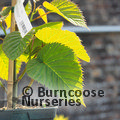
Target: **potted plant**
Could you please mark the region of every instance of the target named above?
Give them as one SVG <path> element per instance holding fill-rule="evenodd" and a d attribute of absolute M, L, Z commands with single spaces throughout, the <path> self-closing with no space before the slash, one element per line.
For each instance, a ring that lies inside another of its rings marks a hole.
<path fill-rule="evenodd" d="M 0 67 L 0 78 L 7 80 L 8 86 L 6 91 L 8 96 L 7 99 L 7 106 L 8 110 L 0 111 L 0 118 L 7 120 L 39 120 L 37 119 L 52 120 L 55 115 L 56 108 L 27 109 L 16 109 L 16 99 L 18 98 L 17 93 L 17 85 L 27 71 L 28 76 L 30 76 L 32 82 L 35 80 L 44 85 L 50 89 L 55 90 L 75 90 L 79 89 L 82 90 L 83 82 L 83 75 L 82 70 L 79 59 L 89 62 L 90 59 L 79 38 L 75 33 L 67 30 L 62 30 L 63 22 L 47 22 L 47 15 L 51 13 L 56 13 L 74 25 L 88 28 L 87 27 L 83 16 L 76 4 L 68 0 L 54 0 L 50 3 L 46 1 L 41 5 L 36 7 L 36 2 L 37 1 L 33 0 L 33 7 L 30 0 L 29 0 L 25 7 L 26 13 L 30 18 L 31 23 L 36 20 L 42 18 L 45 24 L 35 27 L 30 31 L 23 37 L 22 37 L 20 32 L 15 27 L 14 11 L 15 1 L 12 2 L 12 6 L 4 8 L 0 13 L 1 16 L 0 21 L 0 26 L 6 35 L 4 39 L 0 38 L 4 41 L 0 46 Z M 22 62 L 26 62 L 26 66 L 21 75 L 17 78 L 16 76 L 19 72 Z M 6 28 L 7 25 L 7 28 L 11 27 L 11 33 L 7 35 Z M 80 98 L 81 104 L 85 105 L 81 95 Z M 6 89 L 1 82 L 0 81 L 0 85 L 5 89 Z M 38 12 L 39 16 L 35 18 L 34 17 Z M 26 26 L 22 26 L 26 29 Z"/>

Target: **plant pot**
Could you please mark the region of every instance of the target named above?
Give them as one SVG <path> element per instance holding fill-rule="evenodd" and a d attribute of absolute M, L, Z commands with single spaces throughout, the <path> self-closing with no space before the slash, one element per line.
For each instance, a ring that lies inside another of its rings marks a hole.
<path fill-rule="evenodd" d="M 0 111 L 0 120 L 53 120 L 55 116 L 57 108 L 58 107 L 51 107 L 49 108 L 34 109 L 22 109 L 10 110 L 6 110 Z"/>

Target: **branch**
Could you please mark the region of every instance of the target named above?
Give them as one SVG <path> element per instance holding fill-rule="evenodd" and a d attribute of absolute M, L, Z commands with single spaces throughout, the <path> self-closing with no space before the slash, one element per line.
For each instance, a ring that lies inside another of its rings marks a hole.
<path fill-rule="evenodd" d="M 42 16 L 52 13 L 50 11 L 48 12 L 47 13 L 40 16 L 39 16 L 31 21 L 32 22 L 38 19 L 44 17 Z"/>
<path fill-rule="evenodd" d="M 5 87 L 2 83 L 0 79 L 0 85 L 5 91 L 7 94 L 7 89 Z"/>
<path fill-rule="evenodd" d="M 0 39 L 3 41 L 4 40 L 1 36 Z"/>
<path fill-rule="evenodd" d="M 31 49 L 32 50 L 33 49 L 34 41 L 36 38 L 34 34 L 33 39 Z"/>
<path fill-rule="evenodd" d="M 7 34 L 6 31 L 2 25 L 2 23 L 0 23 L 0 27 L 1 27 L 6 37 Z"/>
<path fill-rule="evenodd" d="M 29 89 L 29 87 L 31 87 L 34 81 L 34 79 L 31 79 L 31 80 L 26 90 L 26 93 Z M 20 94 L 18 97 L 18 99 L 22 97 L 23 94 Z"/>
<path fill-rule="evenodd" d="M 22 73 L 18 78 L 16 81 L 17 82 L 19 82 L 22 78 L 24 75 L 26 71 L 26 66 Z"/>

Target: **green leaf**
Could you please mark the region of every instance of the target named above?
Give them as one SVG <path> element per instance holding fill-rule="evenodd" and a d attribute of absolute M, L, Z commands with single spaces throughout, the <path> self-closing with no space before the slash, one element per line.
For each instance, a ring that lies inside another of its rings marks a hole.
<path fill-rule="evenodd" d="M 82 74 L 81 77 L 79 79 L 80 83 L 79 81 L 75 86 L 77 87 L 73 89 L 75 90 L 73 91 L 79 90 L 83 91 L 83 87 L 81 83 L 83 80 Z M 72 99 L 77 100 L 75 99 L 80 99 L 81 104 L 86 107 L 85 103 L 84 102 L 83 95 L 82 95 L 79 97 L 74 96 L 74 97 L 70 99 Z"/>
<path fill-rule="evenodd" d="M 39 31 L 35 34 L 37 38 L 45 43 L 53 43 L 55 42 L 60 43 L 67 46 L 72 49 L 73 49 L 73 50 L 77 57 L 85 61 L 90 62 L 90 58 L 86 52 L 86 50 L 85 50 L 83 45 L 82 45 L 81 41 L 77 35 L 73 32 L 72 32 L 65 30 L 57 29 L 53 28 L 55 29 L 47 28 L 47 27 L 40 30 L 37 30 Z"/>
<path fill-rule="evenodd" d="M 30 1 L 31 0 L 29 0 L 26 6 L 25 7 L 26 14 L 29 15 L 31 13 L 32 9 L 32 5 Z"/>
<path fill-rule="evenodd" d="M 7 28 L 8 30 L 11 26 L 11 13 L 12 15 L 11 10 L 8 15 L 5 19 L 4 21 L 5 21 Z"/>
<path fill-rule="evenodd" d="M 12 7 L 8 7 L 6 8 L 5 6 L 5 10 L 4 8 L 0 13 L 1 16 L 5 16 L 8 15 Z"/>
<path fill-rule="evenodd" d="M 49 22 L 49 23 L 41 25 L 41 26 L 36 27 L 32 28 L 35 30 L 35 33 L 39 30 L 43 28 L 48 27 L 52 28 L 61 29 L 63 26 L 63 22 Z"/>
<path fill-rule="evenodd" d="M 31 53 L 30 57 L 36 54 L 40 51 L 41 47 L 37 46 L 39 47 L 37 47 L 34 49 L 33 50 Z"/>
<path fill-rule="evenodd" d="M 2 49 L 2 43 L 0 46 L 0 78 L 5 79 L 7 80 L 8 78 L 8 68 L 9 60 L 4 53 Z"/>
<path fill-rule="evenodd" d="M 24 52 L 24 53 L 29 55 L 31 53 L 29 52 L 33 52 L 31 50 L 31 46 L 33 51 L 35 51 L 33 50 L 37 51 L 34 49 L 39 48 L 41 47 L 43 42 L 37 38 L 34 40 L 34 44 L 33 42 L 32 44 L 33 41 L 31 41 L 30 45 L 28 45 L 25 51 Z M 32 45 L 33 45 L 34 46 L 32 46 Z"/>
<path fill-rule="evenodd" d="M 22 38 L 19 32 L 15 31 L 16 32 L 13 32 L 7 35 L 3 42 L 3 49 L 5 53 L 9 59 L 14 60 L 17 58 L 23 53 L 26 48 L 28 43 L 30 42 L 30 38 L 31 38 L 33 34 L 31 34 L 31 32 L 27 34 L 24 38 Z"/>
<path fill-rule="evenodd" d="M 1 10 L 1 14 L 2 18 L 1 16 L 0 21 L 3 21 L 4 20 L 6 24 L 8 30 L 9 27 L 10 29 L 11 23 L 11 7 L 3 7 L 2 12 Z"/>
<path fill-rule="evenodd" d="M 2 43 L 0 46 L 0 78 L 4 80 L 8 80 L 8 71 L 9 59 L 8 58 L 4 53 L 2 49 Z M 23 55 L 21 55 L 17 60 L 16 69 L 17 67 L 17 75 L 19 73 L 21 66 L 22 62 L 27 62 L 27 57 Z"/>
<path fill-rule="evenodd" d="M 45 46 L 40 50 L 37 56 L 37 58 L 33 58 L 32 60 L 28 61 L 27 68 L 27 72 L 30 77 L 36 80 L 47 87 L 51 89 L 64 89 L 68 90 L 73 89 L 77 86 L 74 85 L 79 82 L 80 84 L 79 77 L 81 76 L 82 72 L 81 73 L 81 68 L 78 64 L 74 59 L 74 55 L 73 51 L 69 48 L 65 46 L 58 43 L 53 43 Z M 82 82 L 81 83 L 82 85 Z"/>
<path fill-rule="evenodd" d="M 72 2 L 68 0 L 53 0 L 51 3 L 51 4 L 46 1 L 43 3 L 43 6 L 49 10 L 50 11 L 58 14 L 73 24 L 77 26 L 86 27 L 87 29 L 87 26 L 85 22 L 84 18 L 81 12 L 77 6 L 77 5 Z"/>

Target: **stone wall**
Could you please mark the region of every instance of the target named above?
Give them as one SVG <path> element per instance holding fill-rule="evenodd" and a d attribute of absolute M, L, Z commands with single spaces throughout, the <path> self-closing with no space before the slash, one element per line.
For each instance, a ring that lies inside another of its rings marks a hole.
<path fill-rule="evenodd" d="M 105 94 L 106 95 L 102 98 L 97 97 L 93 98 L 91 97 L 85 98 L 86 108 L 82 107 L 68 107 L 60 108 L 59 110 L 59 114 L 65 113 L 64 114 L 65 116 L 69 116 L 70 120 L 119 120 L 120 118 L 120 114 L 119 116 L 120 110 L 120 59 L 120 34 L 118 33 L 112 33 L 86 34 L 82 34 L 82 33 L 77 35 L 83 40 L 83 44 L 85 45 L 88 52 L 91 58 L 91 62 L 89 63 L 82 62 L 84 70 L 84 87 L 85 85 L 84 89 L 93 90 L 91 89 L 100 90 L 104 90 Z M 74 0 L 74 2 L 78 4 L 83 12 L 84 15 L 86 19 L 88 25 L 120 25 L 120 4 L 118 0 Z M 68 23 L 65 21 L 67 26 L 68 25 L 72 25 Z"/>
<path fill-rule="evenodd" d="M 60 114 L 64 113 L 66 116 L 70 116 L 70 120 L 119 120 L 120 118 L 120 89 L 120 62 L 120 34 L 118 33 L 109 33 L 107 34 L 81 34 L 80 36 L 83 41 L 83 43 L 86 47 L 89 54 L 91 58 L 91 62 L 90 63 L 82 62 L 84 71 L 84 89 L 87 90 L 96 90 L 96 91 L 100 90 L 104 90 L 106 96 L 102 97 L 87 97 L 85 98 L 86 108 L 81 106 L 79 107 L 71 107 L 66 108 L 66 107 L 60 109 Z"/>
<path fill-rule="evenodd" d="M 88 25 L 120 25 L 120 5 L 119 0 L 73 0 L 74 2 L 78 4 L 78 7 L 79 5 L 81 10 L 82 10 L 85 17 L 87 21 Z"/>

